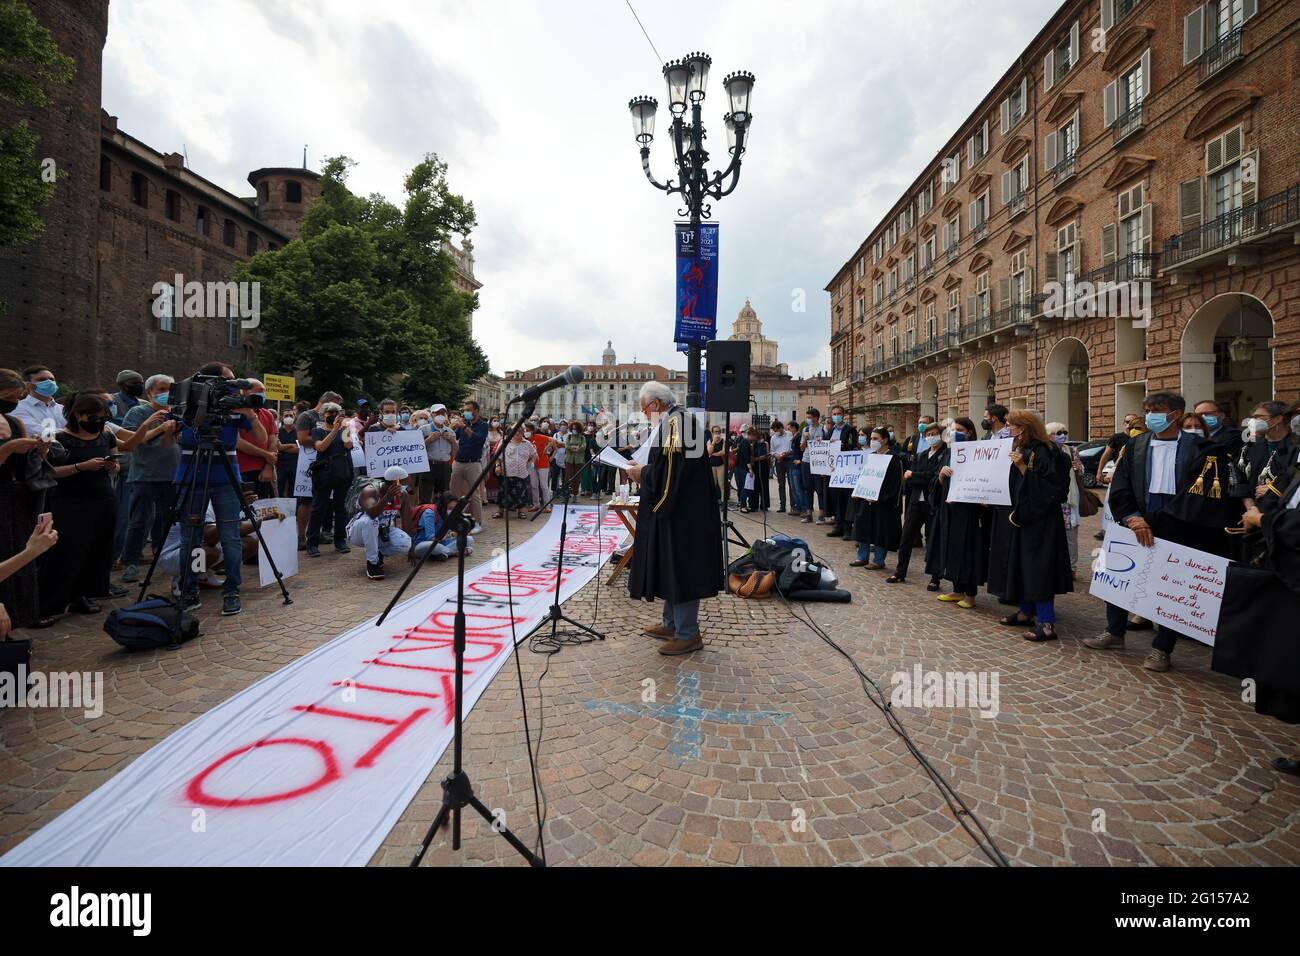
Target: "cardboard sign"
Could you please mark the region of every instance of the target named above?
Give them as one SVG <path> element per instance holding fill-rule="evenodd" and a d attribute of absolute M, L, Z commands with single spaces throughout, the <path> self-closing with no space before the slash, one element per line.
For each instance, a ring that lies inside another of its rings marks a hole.
<path fill-rule="evenodd" d="M 282 576 L 286 579 L 297 574 L 299 570 L 297 543 L 296 504 L 295 498 L 281 499 L 264 499 L 255 502 L 252 507 L 262 520 L 260 530 L 271 558 Z M 260 587 L 266 587 L 276 581 L 266 550 L 259 546 L 258 553 Z M 270 513 L 277 513 L 283 517 L 269 518 Z"/>
<path fill-rule="evenodd" d="M 265 389 L 265 396 L 268 401 L 295 401 L 296 382 L 292 376 L 279 375 L 266 373 L 262 379 Z"/>
<path fill-rule="evenodd" d="M 368 474 L 366 463 L 365 451 L 358 445 L 354 444 L 351 453 L 352 462 L 355 474 L 359 476 Z"/>
<path fill-rule="evenodd" d="M 949 466 L 953 469 L 946 501 L 992 505 L 1010 505 L 1009 482 L 1013 438 L 970 442 L 954 442 Z"/>
<path fill-rule="evenodd" d="M 388 467 L 399 466 L 410 475 L 430 472 L 430 467 L 422 430 L 416 429 L 405 429 L 392 432 L 369 432 L 364 435 L 366 472 L 372 476 L 383 476 Z"/>
<path fill-rule="evenodd" d="M 814 440 L 808 442 L 807 459 L 812 475 L 833 476 L 835 464 L 835 456 L 838 452 L 839 444 L 828 440 Z"/>
<path fill-rule="evenodd" d="M 1156 538 L 1152 548 L 1144 548 L 1129 529 L 1111 523 L 1102 548 L 1094 561 L 1090 594 L 1210 646 L 1214 645 L 1229 561 L 1225 558 Z"/>
<path fill-rule="evenodd" d="M 860 451 L 836 452 L 829 488 L 853 488 L 857 483 L 867 457 L 866 453 Z"/>
<path fill-rule="evenodd" d="M 894 461 L 894 456 L 885 454 L 874 454 L 866 456 L 865 462 L 851 496 L 873 502 L 878 500 L 881 487 L 890 465 Z"/>
<path fill-rule="evenodd" d="M 309 471 L 310 465 L 316 460 L 317 452 L 313 449 L 300 446 L 296 464 L 294 496 L 301 498 L 313 498 L 313 490 L 311 477 Z"/>

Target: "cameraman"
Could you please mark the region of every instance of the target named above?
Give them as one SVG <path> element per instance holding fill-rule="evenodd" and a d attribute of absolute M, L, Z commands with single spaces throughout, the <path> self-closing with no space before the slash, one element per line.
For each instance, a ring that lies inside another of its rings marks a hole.
<path fill-rule="evenodd" d="M 237 615 L 241 610 L 240 597 L 242 546 L 240 535 L 242 508 L 241 492 L 221 465 L 213 460 L 204 473 L 197 465 L 198 438 L 190 425 L 182 423 L 179 438 L 181 461 L 175 477 L 179 495 L 185 499 L 192 481 L 195 491 L 185 502 L 184 519 L 182 525 L 182 546 L 184 555 L 192 555 L 201 544 L 202 518 L 210 504 L 216 518 L 219 537 L 225 561 L 226 576 L 223 587 L 223 616 Z M 268 437 L 252 407 L 229 410 L 221 423 L 219 438 L 231 472 L 238 473 L 236 449 L 241 434 L 250 435 L 254 444 L 264 446 Z M 200 607 L 197 579 L 189 561 L 182 564 L 181 603 L 186 610 L 196 610 Z M 235 376 L 230 368 L 220 363 L 211 363 L 198 370 L 197 375 L 233 380 Z"/>

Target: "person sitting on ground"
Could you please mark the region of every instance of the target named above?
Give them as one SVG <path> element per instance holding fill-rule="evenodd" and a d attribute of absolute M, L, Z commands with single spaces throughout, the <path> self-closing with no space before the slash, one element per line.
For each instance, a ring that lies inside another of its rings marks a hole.
<path fill-rule="evenodd" d="M 402 483 L 408 476 L 404 469 L 394 466 L 385 471 L 383 484 L 370 483 L 363 487 L 358 497 L 356 513 L 348 524 L 347 532 L 349 544 L 364 548 L 367 562 L 366 575 L 370 580 L 382 580 L 384 576 L 383 556 L 404 553 L 411 549 L 411 538 L 402 527 L 411 524 L 410 498 L 403 492 Z"/>
<path fill-rule="evenodd" d="M 457 549 L 456 536 L 450 532 L 435 545 L 434 540 L 459 500 L 449 492 L 443 492 L 434 504 L 420 506 L 415 512 L 416 525 L 408 557 L 409 562 L 419 561 L 432 547 L 432 559 L 442 561 L 455 556 Z M 466 535 L 466 556 L 472 554 L 474 538 Z"/>

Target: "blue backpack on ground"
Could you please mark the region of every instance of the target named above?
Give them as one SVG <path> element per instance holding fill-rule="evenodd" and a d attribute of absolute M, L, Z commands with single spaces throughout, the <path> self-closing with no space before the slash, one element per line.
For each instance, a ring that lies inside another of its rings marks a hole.
<path fill-rule="evenodd" d="M 199 635 L 199 621 L 190 613 L 182 610 L 178 603 L 161 597 L 152 596 L 147 600 L 110 611 L 102 628 L 116 643 L 130 650 L 165 648 L 173 649 Z"/>

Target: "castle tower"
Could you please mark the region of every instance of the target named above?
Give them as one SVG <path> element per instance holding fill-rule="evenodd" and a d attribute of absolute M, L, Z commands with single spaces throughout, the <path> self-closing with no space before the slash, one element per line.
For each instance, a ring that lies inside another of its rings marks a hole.
<path fill-rule="evenodd" d="M 22 107 L 0 101 L 0 127 L 10 127 L 23 118 L 37 138 L 35 160 L 54 159 L 59 177 L 54 195 L 38 212 L 45 224 L 44 232 L 30 244 L 0 250 L 0 297 L 7 302 L 0 365 L 17 368 L 49 357 L 51 342 L 76 342 L 86 354 L 94 351 L 96 338 L 95 285 L 100 163 L 100 112 L 103 50 L 108 28 L 108 0 L 30 0 L 29 5 L 37 21 L 47 28 L 60 51 L 75 62 L 75 74 L 67 84 L 47 86 L 50 103 L 44 108 Z M 75 372 L 56 368 L 59 377 L 75 378 Z"/>
<path fill-rule="evenodd" d="M 310 204 L 320 196 L 320 174 L 304 168 L 272 167 L 257 170 L 249 174 L 248 181 L 256 190 L 257 218 L 293 239 L 298 237 L 302 218 Z"/>

